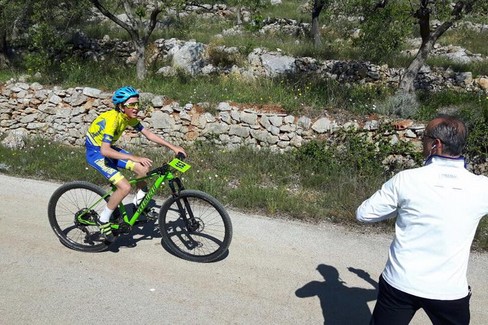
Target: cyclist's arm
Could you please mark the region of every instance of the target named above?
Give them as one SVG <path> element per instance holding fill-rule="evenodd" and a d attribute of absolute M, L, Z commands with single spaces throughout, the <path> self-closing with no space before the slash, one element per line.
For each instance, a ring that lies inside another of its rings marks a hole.
<path fill-rule="evenodd" d="M 175 154 L 182 152 L 187 157 L 186 153 L 182 147 L 174 145 L 171 143 L 165 140 L 159 136 L 155 134 L 149 130 L 145 128 L 144 127 L 141 132 L 147 139 L 151 141 L 166 147 L 175 152 Z"/>
<path fill-rule="evenodd" d="M 115 159 L 131 160 L 131 161 L 140 163 L 145 166 L 151 166 L 153 161 L 148 158 L 136 156 L 131 154 L 127 154 L 113 149 L 110 143 L 106 142 L 102 142 L 100 149 L 101 154 L 105 157 Z"/>

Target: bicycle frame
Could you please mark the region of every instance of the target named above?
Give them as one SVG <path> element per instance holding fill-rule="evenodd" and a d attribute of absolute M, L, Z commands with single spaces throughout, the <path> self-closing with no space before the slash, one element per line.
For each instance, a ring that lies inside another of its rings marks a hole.
<path fill-rule="evenodd" d="M 118 206 L 118 210 L 121 214 L 121 219 L 124 223 L 116 223 L 112 224 L 112 229 L 118 230 L 122 224 L 126 224 L 132 227 L 137 221 L 149 204 L 151 200 L 162 185 L 167 181 L 173 196 L 177 196 L 179 192 L 184 189 L 182 182 L 170 169 L 171 167 L 182 174 L 192 167 L 176 157 L 173 160 L 166 164 L 149 172 L 148 175 L 140 178 L 135 178 L 128 180 L 132 187 L 137 183 L 152 178 L 157 177 L 139 206 L 132 216 L 130 217 L 122 201 Z M 95 202 L 92 206 L 96 206 L 103 200 L 112 195 L 116 188 L 113 184 L 112 189 L 105 194 L 105 195 Z M 87 209 L 87 211 L 91 210 L 91 207 Z"/>

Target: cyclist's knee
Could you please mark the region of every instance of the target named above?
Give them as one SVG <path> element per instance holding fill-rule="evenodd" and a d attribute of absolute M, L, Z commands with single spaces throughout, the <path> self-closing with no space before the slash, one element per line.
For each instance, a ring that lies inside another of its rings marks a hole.
<path fill-rule="evenodd" d="M 131 190 L 131 186 L 129 182 L 128 182 L 125 178 L 121 180 L 116 184 L 115 185 L 120 192 L 126 195 L 128 195 L 129 194 Z"/>
<path fill-rule="evenodd" d="M 134 167 L 134 172 L 140 177 L 145 176 L 149 171 L 149 167 L 143 165 L 139 163 L 136 163 Z"/>

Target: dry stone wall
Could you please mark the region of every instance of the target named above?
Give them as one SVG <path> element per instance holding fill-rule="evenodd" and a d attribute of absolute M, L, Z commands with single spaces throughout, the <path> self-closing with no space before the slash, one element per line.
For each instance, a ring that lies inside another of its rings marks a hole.
<path fill-rule="evenodd" d="M 286 114 L 265 112 L 250 108 L 243 109 L 226 102 L 221 102 L 215 107 L 209 107 L 208 103 L 181 105 L 177 102 L 172 102 L 162 95 L 142 93 L 141 100 L 147 109 L 138 115 L 144 125 L 169 141 L 182 145 L 190 144 L 196 141 L 210 141 L 227 148 L 234 148 L 244 145 L 281 151 L 285 151 L 301 146 L 304 142 L 327 136 L 338 129 L 352 127 L 373 131 L 378 127 L 379 121 L 372 120 L 361 123 L 354 121 L 340 122 L 329 116 L 312 119 L 306 116 L 294 116 Z M 80 87 L 65 89 L 58 87 L 49 88 L 37 83 L 10 81 L 0 87 L 0 135 L 14 135 L 18 137 L 39 136 L 50 140 L 78 146 L 83 146 L 86 130 L 98 114 L 111 108 L 111 93 L 88 87 Z M 409 125 L 409 127 L 392 135 L 391 141 L 414 140 L 423 132 L 424 125 Z M 130 144 L 146 146 L 146 140 L 129 131 L 118 141 L 125 145 Z M 216 114 L 208 113 L 215 110 Z"/>

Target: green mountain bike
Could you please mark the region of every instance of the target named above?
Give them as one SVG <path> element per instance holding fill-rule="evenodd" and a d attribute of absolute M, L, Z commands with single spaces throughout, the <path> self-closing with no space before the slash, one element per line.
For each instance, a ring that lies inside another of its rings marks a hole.
<path fill-rule="evenodd" d="M 133 227 L 141 216 L 151 219 L 157 220 L 163 243 L 167 249 L 175 255 L 184 259 L 197 262 L 211 262 L 219 259 L 228 251 L 232 238 L 232 225 L 231 220 L 223 205 L 217 199 L 202 191 L 184 189 L 181 179 L 177 175 L 190 169 L 190 165 L 182 161 L 182 157 L 176 157 L 168 163 L 151 171 L 144 178 L 135 178 L 128 181 L 133 185 L 142 180 L 153 179 L 152 185 L 148 187 L 149 191 L 133 215 L 122 202 L 113 214 L 111 221 L 113 235 L 130 234 Z M 60 186 L 51 196 L 48 207 L 48 218 L 52 228 L 62 244 L 72 249 L 87 252 L 98 252 L 106 250 L 110 244 L 104 240 L 96 223 L 98 217 L 115 188 L 107 191 L 96 185 L 85 181 L 73 181 Z M 153 199 L 156 193 L 166 183 L 171 190 L 171 194 L 162 204 L 158 213 L 155 208 Z"/>

